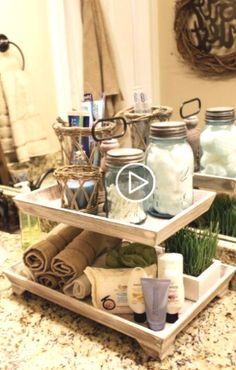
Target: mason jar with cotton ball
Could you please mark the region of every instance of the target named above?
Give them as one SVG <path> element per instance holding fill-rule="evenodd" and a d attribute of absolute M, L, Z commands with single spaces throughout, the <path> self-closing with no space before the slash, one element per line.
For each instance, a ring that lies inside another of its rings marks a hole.
<path fill-rule="evenodd" d="M 193 180 L 194 160 L 192 148 L 187 141 L 187 134 L 185 122 L 159 122 L 151 124 L 150 137 L 150 143 L 146 152 L 146 164 L 154 173 L 156 180 L 156 188 L 152 195 L 148 201 L 148 212 L 153 216 L 165 218 L 171 218 L 187 208 L 193 203 Z"/>
<path fill-rule="evenodd" d="M 143 164 L 144 160 L 144 153 L 141 149 L 131 148 L 120 148 L 118 149 L 113 149 L 108 151 L 106 157 L 105 187 L 106 195 L 106 211 L 107 217 L 118 220 L 135 224 L 141 224 L 146 218 L 146 214 L 144 210 L 143 202 L 141 201 L 132 200 L 132 190 L 130 193 L 131 198 L 127 198 L 124 194 L 128 195 L 129 178 L 130 174 L 136 174 L 137 178 L 143 178 L 143 167 L 138 164 Z M 141 195 L 142 189 L 138 190 L 139 191 L 134 192 L 136 196 Z M 135 189 L 135 184 L 132 185 Z M 138 184 L 136 188 L 138 189 Z"/>
<path fill-rule="evenodd" d="M 234 124 L 235 116 L 235 110 L 231 107 L 214 107 L 206 109 L 205 120 L 206 125 L 200 137 L 200 142 L 202 151 L 202 155 L 200 160 L 201 172 L 206 174 L 224 177 L 236 177 L 236 128 Z"/>

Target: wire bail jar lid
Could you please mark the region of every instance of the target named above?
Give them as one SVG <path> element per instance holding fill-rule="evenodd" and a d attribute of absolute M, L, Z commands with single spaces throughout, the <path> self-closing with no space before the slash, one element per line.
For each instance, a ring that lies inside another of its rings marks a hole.
<path fill-rule="evenodd" d="M 135 148 L 121 148 L 117 149 L 112 149 L 107 152 L 107 164 L 114 165 L 123 165 L 133 163 L 140 163 L 144 161 L 144 157 L 145 155 L 143 151 L 143 150 Z"/>
<path fill-rule="evenodd" d="M 207 121 L 219 121 L 217 122 L 224 121 L 234 121 L 235 119 L 235 111 L 233 107 L 214 107 L 210 108 L 207 108 L 205 115 L 206 121 L 207 124 Z"/>
<path fill-rule="evenodd" d="M 163 122 L 153 123 L 151 126 L 151 136 L 161 138 L 186 138 L 187 134 L 186 126 L 185 122 L 178 122 L 180 121 L 173 122 L 167 121 L 169 122 Z"/>

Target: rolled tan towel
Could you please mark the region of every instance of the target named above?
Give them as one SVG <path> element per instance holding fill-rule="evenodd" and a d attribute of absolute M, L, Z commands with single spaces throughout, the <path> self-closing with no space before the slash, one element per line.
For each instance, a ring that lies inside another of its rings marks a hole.
<path fill-rule="evenodd" d="M 52 259 L 51 270 L 59 276 L 64 277 L 70 277 L 71 280 L 82 275 L 83 271 L 87 266 L 91 266 L 95 262 L 96 258 L 109 249 L 117 246 L 121 244 L 121 239 L 108 236 L 90 231 L 84 230 L 81 234 L 74 238 L 72 242 L 67 245 L 68 246 Z"/>
<path fill-rule="evenodd" d="M 63 288 L 63 293 L 69 296 L 75 297 L 75 298 L 79 299 L 83 299 L 91 293 L 91 284 L 87 276 L 83 273 L 82 275 L 65 284 Z M 106 265 L 106 254 L 104 254 L 97 258 L 95 262 L 92 266 L 95 267 L 105 267 Z"/>
<path fill-rule="evenodd" d="M 82 229 L 77 228 L 63 224 L 59 224 L 43 239 L 38 242 L 31 247 L 26 250 L 23 256 L 23 260 L 25 265 L 31 270 L 33 274 L 37 273 L 43 273 L 50 270 L 52 258 L 65 248 L 67 244 L 73 240 L 76 236 L 82 232 Z"/>
<path fill-rule="evenodd" d="M 49 288 L 54 289 L 60 288 L 60 279 L 57 275 L 50 271 L 47 271 L 41 274 L 36 274 L 35 277 L 35 281 L 42 285 L 43 285 Z"/>

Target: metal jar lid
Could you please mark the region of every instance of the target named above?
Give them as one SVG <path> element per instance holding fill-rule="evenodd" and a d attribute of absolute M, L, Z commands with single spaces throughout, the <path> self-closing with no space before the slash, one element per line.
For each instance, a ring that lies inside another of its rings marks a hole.
<path fill-rule="evenodd" d="M 185 138 L 187 135 L 186 125 L 185 122 L 174 122 L 169 121 L 167 122 L 160 122 L 151 124 L 151 130 L 150 128 L 151 136 L 161 138 Z"/>
<path fill-rule="evenodd" d="M 120 165 L 122 166 L 126 164 L 133 163 L 140 163 L 144 161 L 144 156 L 145 156 L 144 152 L 140 149 L 132 148 L 120 148 L 118 149 L 112 149 L 107 152 L 107 165 Z"/>
<path fill-rule="evenodd" d="M 233 107 L 214 107 L 210 108 L 207 108 L 205 115 L 206 121 L 234 121 L 235 119 L 235 111 Z"/>

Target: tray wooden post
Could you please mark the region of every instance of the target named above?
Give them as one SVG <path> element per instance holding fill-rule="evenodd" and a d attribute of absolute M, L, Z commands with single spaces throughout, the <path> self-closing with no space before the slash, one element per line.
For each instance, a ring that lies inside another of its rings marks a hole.
<path fill-rule="evenodd" d="M 146 341 L 140 340 L 138 339 L 137 341 L 141 347 L 148 355 L 154 359 L 158 359 L 162 360 L 166 357 L 172 352 L 174 348 L 174 344 L 176 336 L 173 336 L 167 340 L 166 340 L 165 344 L 163 341 L 161 344 L 161 345 L 151 343 Z"/>

